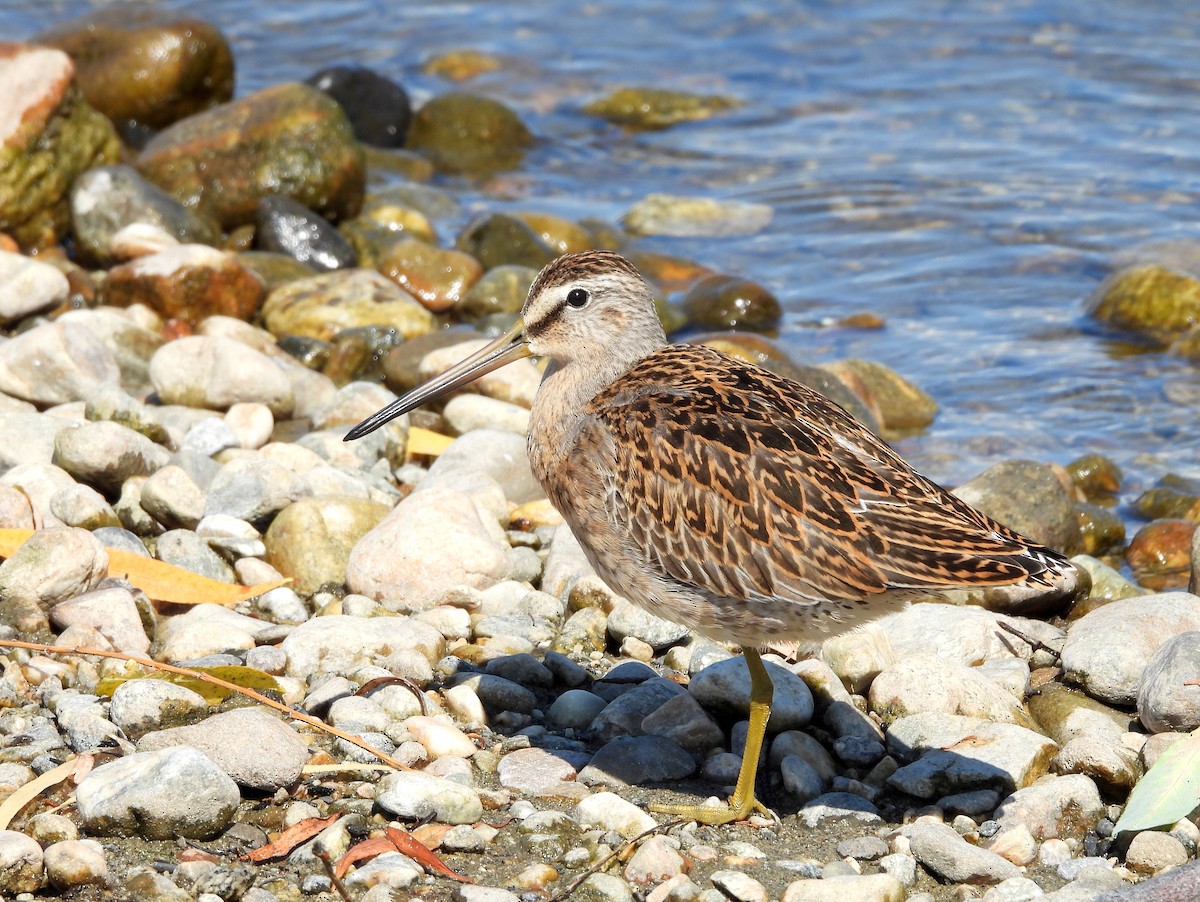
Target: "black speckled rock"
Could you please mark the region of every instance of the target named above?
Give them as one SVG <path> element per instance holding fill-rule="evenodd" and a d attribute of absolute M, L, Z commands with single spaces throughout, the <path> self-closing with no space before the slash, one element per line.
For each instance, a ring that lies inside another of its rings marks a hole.
<path fill-rule="evenodd" d="M 276 195 L 261 199 L 258 205 L 256 244 L 260 250 L 284 254 L 315 269 L 326 271 L 357 266 L 357 255 L 352 246 L 331 223 L 305 206 L 290 198 Z"/>
<path fill-rule="evenodd" d="M 400 85 L 368 68 L 356 66 L 333 66 L 321 70 L 311 76 L 306 82 L 330 96 L 342 106 L 350 121 L 356 137 L 366 144 L 383 147 L 400 147 L 404 145 L 411 117 L 411 103 L 408 94 Z"/>

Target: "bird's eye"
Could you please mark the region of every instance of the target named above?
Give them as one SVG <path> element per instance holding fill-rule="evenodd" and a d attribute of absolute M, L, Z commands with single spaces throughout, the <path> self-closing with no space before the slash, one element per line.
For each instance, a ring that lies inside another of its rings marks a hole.
<path fill-rule="evenodd" d="M 574 288 L 566 296 L 566 304 L 574 308 L 582 308 L 587 304 L 590 298 L 589 294 L 585 289 L 579 288 Z"/>

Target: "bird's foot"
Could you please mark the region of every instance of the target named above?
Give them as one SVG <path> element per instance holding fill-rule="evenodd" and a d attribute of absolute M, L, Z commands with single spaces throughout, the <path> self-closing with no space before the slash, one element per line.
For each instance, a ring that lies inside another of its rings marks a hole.
<path fill-rule="evenodd" d="M 710 826 L 718 826 L 747 820 L 752 813 L 762 814 L 777 824 L 781 823 L 777 814 L 751 795 L 747 798 L 739 801 L 736 797 L 731 798 L 728 805 L 669 805 L 653 804 L 648 807 L 651 812 L 664 814 Z"/>

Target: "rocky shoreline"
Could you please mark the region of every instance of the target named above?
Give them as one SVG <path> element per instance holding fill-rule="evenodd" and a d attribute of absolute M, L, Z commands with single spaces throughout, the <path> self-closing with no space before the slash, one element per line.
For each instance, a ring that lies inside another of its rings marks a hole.
<path fill-rule="evenodd" d="M 644 806 L 728 794 L 744 739 L 749 677 L 731 650 L 638 610 L 601 583 L 529 472 L 524 435 L 540 371 L 526 360 L 496 372 L 447 402 L 346 445 L 345 430 L 404 390 L 462 357 L 518 310 L 537 268 L 565 251 L 612 246 L 629 255 L 661 292 L 666 325 L 815 386 L 889 438 L 925 428 L 938 412 L 933 400 L 893 371 L 869 360 L 800 367 L 759 334 L 779 324 L 779 301 L 753 281 L 638 248 L 637 235 L 752 233 L 768 225 L 770 208 L 655 195 L 635 204 L 621 225 L 485 211 L 445 241 L 445 223 L 460 216 L 453 190 L 428 184 L 434 174 L 486 178 L 516 166 L 537 139 L 504 104 L 454 89 L 411 111 L 403 88 L 368 70 L 339 68 L 233 100 L 232 53 L 214 28 L 191 20 L 123 28 L 71 25 L 0 53 L 0 530 L 37 530 L 0 565 L 0 639 L 115 652 L 247 677 L 283 703 L 358 737 L 410 771 L 235 694 L 213 699 L 199 686 L 131 676 L 123 660 L 0 647 L 0 803 L 66 770 L 11 813 L 0 831 L 0 899 L 271 900 L 339 898 L 325 863 L 403 826 L 469 884 L 397 850 L 362 858 L 345 871 L 345 891 L 353 900 L 440 899 L 732 900 L 1102 900 L 1147 878 L 1190 880 L 1200 836 L 1194 812 L 1158 828 L 1116 832 L 1134 786 L 1200 719 L 1200 487 L 1180 476 L 1130 500 L 1115 465 L 1095 455 L 1061 466 L 1017 459 L 1000 463 L 956 491 L 996 518 L 1073 556 L 1092 575 L 1092 595 L 1061 611 L 970 596 L 919 604 L 803 658 L 768 656 L 777 692 L 761 785 L 780 819 L 712 829 L 649 815 Z M 1121 266 L 1091 304 L 1096 317 L 1187 355 L 1195 344 L 1197 291 L 1186 248 L 1172 247 Z M 620 91 L 586 111 L 632 128 L 660 128 L 730 109 L 728 97 Z M 236 603 L 181 604 L 141 588 L 119 554 L 157 560 L 226 585 L 290 582 Z M 167 82 L 124 83 L 147 48 L 171 43 L 182 28 L 196 37 Z M 320 831 L 276 857 L 254 862 L 246 854 L 305 823 Z M 487 65 L 487 56 L 467 54 L 435 61 L 454 80 Z M 1118 500 L 1150 521 L 1127 545 Z M 376 191 L 372 172 L 405 177 Z M 838 327 L 878 328 L 862 316 Z"/>

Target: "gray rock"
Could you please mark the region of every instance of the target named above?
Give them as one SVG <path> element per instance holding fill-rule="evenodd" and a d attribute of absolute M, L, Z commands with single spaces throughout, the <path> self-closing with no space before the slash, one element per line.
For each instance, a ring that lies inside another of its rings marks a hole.
<path fill-rule="evenodd" d="M 1020 871 L 1015 865 L 991 851 L 971 845 L 950 826 L 936 823 L 922 823 L 903 826 L 900 832 L 908 838 L 914 857 L 938 877 L 956 883 L 989 884 L 1020 876 Z"/>
<path fill-rule="evenodd" d="M 1130 598 L 1105 604 L 1072 623 L 1061 655 L 1066 679 L 1079 685 L 1090 695 L 1109 704 L 1130 705 L 1135 703 L 1143 670 L 1161 646 L 1180 633 L 1200 630 L 1200 598 L 1182 591 Z"/>
<path fill-rule="evenodd" d="M 1061 631 L 1041 621 L 1026 620 L 995 613 L 976 606 L 958 606 L 936 603 L 913 604 L 897 614 L 878 620 L 878 628 L 886 635 L 897 661 L 916 655 L 931 655 L 956 661 L 966 666 L 975 666 L 987 660 L 1017 657 L 1027 661 L 1032 657 L 1033 649 L 1011 633 L 998 627 L 998 623 L 1010 624 L 1024 634 L 1053 646 L 1062 636 Z"/>
<path fill-rule="evenodd" d="M 917 860 L 910 855 L 899 853 L 893 853 L 882 857 L 877 861 L 881 871 L 892 876 L 905 887 L 911 886 L 917 880 Z"/>
<path fill-rule="evenodd" d="M 122 683 L 113 692 L 109 710 L 109 717 L 124 733 L 134 739 L 151 730 L 160 729 L 172 721 L 195 716 L 207 711 L 208 706 L 203 696 L 190 689 L 157 679 L 137 679 Z"/>
<path fill-rule="evenodd" d="M 1055 772 L 1062 775 L 1084 774 L 1090 777 L 1108 794 L 1118 796 L 1131 789 L 1142 774 L 1139 758 L 1136 752 L 1121 743 L 1102 738 L 1081 736 L 1073 739 L 1063 745 L 1053 760 L 1052 765 Z"/>
<path fill-rule="evenodd" d="M 1004 829 L 1024 825 L 1039 843 L 1051 839 L 1080 839 L 1095 826 L 1105 811 L 1096 784 L 1088 777 L 1081 774 L 1057 777 L 1047 777 L 1033 785 L 1016 791 L 1004 800 L 996 811 L 995 818 Z"/>
<path fill-rule="evenodd" d="M 0 250 L 0 322 L 7 324 L 23 318 L 28 315 L 52 308 L 66 299 L 70 290 L 67 278 L 60 270 L 46 263 L 15 253 Z"/>
<path fill-rule="evenodd" d="M 530 654 L 514 654 L 490 659 L 485 666 L 486 673 L 504 678 L 523 686 L 532 686 L 547 687 L 553 684 L 554 678 L 550 670 Z"/>
<path fill-rule="evenodd" d="M 642 724 L 647 717 L 672 698 L 687 691 L 669 679 L 655 677 L 642 683 L 614 698 L 593 721 L 590 732 L 591 738 L 602 743 L 623 735 L 642 735 Z M 592 688 L 598 689 L 599 683 Z"/>
<path fill-rule="evenodd" d="M 83 423 L 63 429 L 56 436 L 53 462 L 77 479 L 111 495 L 119 491 L 123 483 L 130 477 L 148 475 L 169 463 L 168 451 L 131 429 L 111 421 Z"/>
<path fill-rule="evenodd" d="M 981 718 L 1002 723 L 1015 723 L 1027 726 L 1032 723 L 1018 700 L 978 670 L 947 660 L 927 655 L 909 656 L 880 673 L 872 683 L 869 697 L 871 707 L 887 724 L 913 713 L 938 712 Z"/>
<path fill-rule="evenodd" d="M 418 772 L 388 773 L 377 785 L 376 804 L 390 815 L 410 819 L 432 818 L 440 822 L 452 824 L 469 824 L 481 819 L 483 808 L 478 793 L 473 789 L 450 780 L 434 777 Z"/>
<path fill-rule="evenodd" d="M 644 733 L 666 737 L 690 752 L 702 755 L 724 743 L 724 733 L 717 724 L 690 694 L 682 693 L 669 699 L 642 721 L 641 728 Z"/>
<path fill-rule="evenodd" d="M 543 498 L 544 494 L 529 465 L 525 435 L 497 429 L 476 429 L 457 438 L 438 458 L 430 468 L 429 474 L 436 480 L 441 472 L 465 466 L 483 471 L 498 483 L 509 501 L 519 504 Z"/>
<path fill-rule="evenodd" d="M 70 487 L 61 489 L 52 496 L 50 503 L 51 512 L 65 525 L 92 530 L 105 527 L 118 527 L 120 522 L 117 513 L 99 492 L 87 485 L 75 485 Z"/>
<path fill-rule="evenodd" d="M 231 583 L 235 581 L 232 567 L 213 550 L 208 543 L 194 532 L 187 529 L 173 529 L 159 536 L 156 545 L 156 556 L 163 562 L 217 581 Z"/>
<path fill-rule="evenodd" d="M 168 529 L 180 528 L 194 530 L 204 515 L 206 501 L 204 492 L 183 468 L 169 464 L 156 471 L 142 484 L 141 501 L 143 509 Z"/>
<path fill-rule="evenodd" d="M 820 742 L 811 736 L 800 731 L 784 731 L 775 736 L 770 745 L 769 763 L 772 768 L 779 768 L 787 756 L 799 756 L 817 772 L 824 783 L 829 784 L 838 773 L 838 769 L 832 757 Z"/>
<path fill-rule="evenodd" d="M 411 860 L 399 852 L 385 852 L 358 868 L 344 880 L 348 888 L 366 893 L 363 897 L 364 902 L 373 894 L 366 891 L 375 886 L 384 886 L 388 893 L 374 899 L 387 899 L 393 891 L 406 889 L 423 876 L 423 871 Z"/>
<path fill-rule="evenodd" d="M 238 402 L 257 402 L 266 405 L 277 418 L 291 415 L 294 405 L 292 384 L 281 363 L 240 341 L 217 335 L 195 335 L 176 340 L 160 349 L 150 361 L 149 377 L 163 403 L 225 411 Z"/>
<path fill-rule="evenodd" d="M 411 654 L 421 658 L 429 667 L 443 656 L 445 645 L 443 637 L 431 626 L 401 617 L 357 617 L 334 615 L 314 618 L 296 627 L 279 645 L 288 657 L 287 675 L 305 679 L 316 673 L 351 674 L 368 665 L 388 669 L 401 665 L 407 671 L 406 660 Z"/>
<path fill-rule="evenodd" d="M 931 799 L 963 791 L 988 788 L 1009 792 L 1029 784 L 1045 773 L 1057 748 L 1053 742 L 1032 730 L 1010 724 L 998 724 L 978 719 L 940 713 L 911 715 L 895 722 L 888 733 L 888 749 L 895 757 L 912 762 L 896 770 L 888 779 L 888 785 L 914 796 Z"/>
<path fill-rule="evenodd" d="M 849 820 L 868 825 L 875 825 L 883 823 L 877 808 L 865 798 L 856 794 L 841 792 L 830 792 L 817 797 L 802 807 L 798 813 L 799 820 L 806 826 L 812 828 L 828 820 Z"/>
<path fill-rule="evenodd" d="M 552 729 L 559 730 L 569 729 L 582 730 L 587 728 L 608 703 L 597 695 L 582 689 L 570 689 L 557 697 L 546 713 L 546 725 Z"/>
<path fill-rule="evenodd" d="M 92 834 L 140 836 L 149 839 L 172 839 L 177 836 L 200 839 L 209 838 L 226 827 L 240 799 L 236 784 L 202 752 L 185 746 L 131 755 L 97 767 L 85 777 L 76 790 L 78 812 L 86 830 Z"/>
<path fill-rule="evenodd" d="M 458 674 L 448 683 L 450 687 L 465 685 L 473 689 L 488 712 L 493 715 L 508 711 L 513 711 L 525 714 L 531 713 L 536 705 L 536 698 L 533 692 L 509 680 L 489 674 Z"/>
<path fill-rule="evenodd" d="M 45 406 L 85 400 L 101 386 L 118 384 L 121 374 L 113 355 L 99 338 L 81 326 L 67 322 L 54 322 L 25 331 L 0 344 L 0 392 L 26 401 Z"/>
<path fill-rule="evenodd" d="M 882 741 L 883 733 L 878 725 L 854 705 L 853 699 L 833 669 L 819 658 L 802 660 L 791 667 L 792 671 L 805 682 L 813 696 L 816 712 L 822 722 L 835 736 L 867 738 Z"/>
<path fill-rule="evenodd" d="M 663 783 L 692 776 L 696 769 L 696 763 L 690 754 L 675 742 L 662 736 L 619 736 L 603 746 L 579 774 L 579 782 L 619 787 L 636 784 Z"/>
<path fill-rule="evenodd" d="M 1200 682 L 1200 630 L 1179 634 L 1162 645 L 1150 659 L 1141 676 L 1137 696 L 1138 715 L 1143 725 L 1153 732 L 1188 732 L 1200 726 L 1200 685 L 1195 684 Z"/>
<path fill-rule="evenodd" d="M 1136 873 L 1148 875 L 1157 874 L 1169 868 L 1177 867 L 1188 862 L 1189 854 L 1181 842 L 1169 834 L 1156 831 L 1142 831 L 1134 836 L 1126 853 L 1126 865 Z"/>
<path fill-rule="evenodd" d="M 0 565 L 0 600 L 16 599 L 33 603 L 47 610 L 62 601 L 91 590 L 106 576 L 109 558 L 102 545 L 86 530 L 70 527 L 58 527 L 38 530 Z"/>
<path fill-rule="evenodd" d="M 297 781 L 309 756 L 308 746 L 290 726 L 264 709 L 256 707 L 236 709 L 210 717 L 197 724 L 148 733 L 138 743 L 139 751 L 154 751 L 179 746 L 188 746 L 202 751 L 219 767 L 241 786 L 263 792 L 271 792 Z"/>
<path fill-rule="evenodd" d="M 1039 462 L 1024 460 L 1006 460 L 953 490 L 958 497 L 1002 523 L 1048 546 L 1073 552 L 1079 550 L 1079 530 L 1076 516 L 1069 493 L 1050 466 Z M 1042 613 L 1036 601 L 1026 613 Z"/>
<path fill-rule="evenodd" d="M 750 694 L 750 679 L 744 659 L 732 659 L 711 664 L 692 678 L 688 690 L 697 701 L 720 716 L 744 717 L 748 715 Z M 814 706 L 812 694 L 801 679 L 786 669 L 772 662 L 764 662 L 774 687 L 774 692 L 768 730 L 774 732 L 799 728 L 808 724 L 812 717 Z"/>
<path fill-rule="evenodd" d="M 685 640 L 689 634 L 688 628 L 656 616 L 631 603 L 624 599 L 620 599 L 610 612 L 607 624 L 609 634 L 617 646 L 627 637 L 633 637 L 645 642 L 654 648 L 657 653 Z"/>
<path fill-rule="evenodd" d="M 0 468 L 7 470 L 22 464 L 50 464 L 53 456 L 55 435 L 64 427 L 63 421 L 58 418 L 31 412 L 7 411 L 0 413 Z"/>
<path fill-rule="evenodd" d="M 216 605 L 196 605 L 186 613 L 161 620 L 158 627 L 153 649 L 156 659 L 176 662 L 196 660 L 211 655 L 244 652 L 256 646 L 258 634 L 273 629 L 273 625 Z"/>
<path fill-rule="evenodd" d="M 274 460 L 256 458 L 235 458 L 222 466 L 209 485 L 204 511 L 205 516 L 226 515 L 260 525 L 290 504 L 306 495 L 306 490 L 298 475 Z"/>
<path fill-rule="evenodd" d="M 501 759 L 497 773 L 502 786 L 530 794 L 542 794 L 564 782 L 574 780 L 577 774 L 576 765 L 563 754 L 540 748 L 529 748 L 512 751 Z"/>
<path fill-rule="evenodd" d="M 828 786 L 820 773 L 803 758 L 797 755 L 788 755 L 780 762 L 780 770 L 785 790 L 791 799 L 801 804 L 809 802 L 821 795 Z"/>
<path fill-rule="evenodd" d="M 133 592 L 118 585 L 80 594 L 55 605 L 49 612 L 51 623 L 55 628 L 61 630 L 71 626 L 87 626 L 96 629 L 118 650 L 137 655 L 146 655 L 150 645 Z"/>

